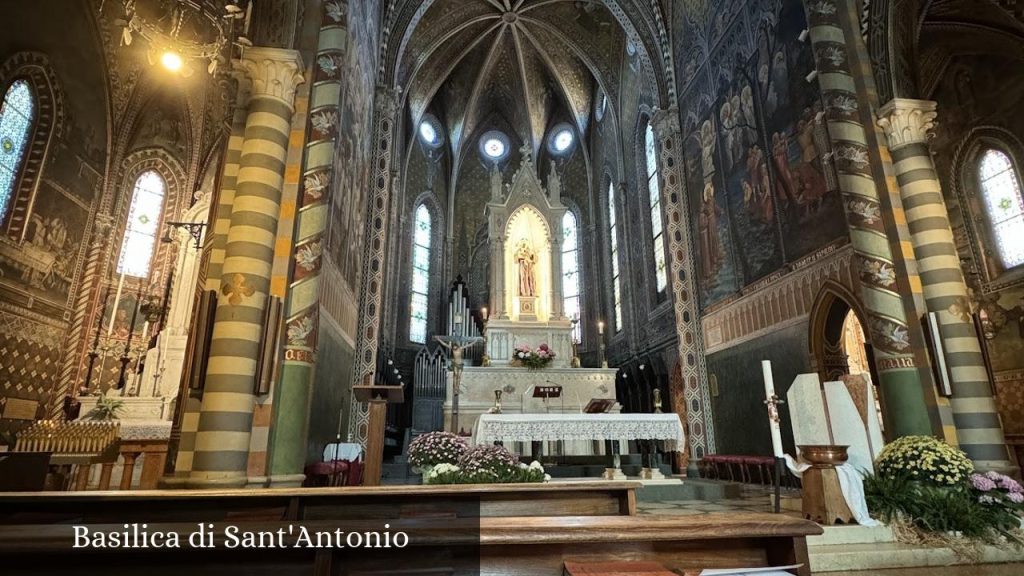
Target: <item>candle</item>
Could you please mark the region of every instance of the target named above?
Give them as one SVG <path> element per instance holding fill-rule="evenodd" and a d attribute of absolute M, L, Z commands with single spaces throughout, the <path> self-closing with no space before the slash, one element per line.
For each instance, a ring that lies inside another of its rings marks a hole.
<path fill-rule="evenodd" d="M 488 309 L 487 307 L 483 307 L 481 311 L 482 317 L 485 322 L 488 318 Z"/>
<path fill-rule="evenodd" d="M 603 321 L 599 321 L 598 326 L 599 330 L 599 334 L 602 335 L 604 334 L 604 323 Z"/>
<path fill-rule="evenodd" d="M 119 281 L 112 309 L 110 321 L 108 327 L 107 334 L 108 338 L 113 333 L 115 321 L 119 305 L 125 278 L 125 273 L 121 272 Z"/>
<path fill-rule="evenodd" d="M 777 399 L 774 384 L 770 361 L 765 359 L 762 363 L 762 368 L 769 419 L 773 451 L 774 456 L 781 459 L 784 455 L 782 444 L 780 426 L 776 402 Z"/>

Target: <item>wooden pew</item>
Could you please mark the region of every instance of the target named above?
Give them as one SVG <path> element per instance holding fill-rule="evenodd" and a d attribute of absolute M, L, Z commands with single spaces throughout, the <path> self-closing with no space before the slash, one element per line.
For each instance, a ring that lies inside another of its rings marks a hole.
<path fill-rule="evenodd" d="M 636 490 L 641 483 L 628 482 L 564 482 L 529 484 L 436 485 L 242 490 L 181 490 L 0 493 L 0 525 L 17 516 L 19 523 L 37 517 L 51 523 L 55 517 L 83 523 L 152 522 L 217 522 L 229 520 L 362 519 L 391 515 L 400 516 L 446 515 L 455 517 L 632 515 L 636 513 Z"/>
<path fill-rule="evenodd" d="M 0 525 L 0 566 L 31 566 L 32 575 L 73 566 L 85 572 L 101 569 L 105 575 L 135 574 L 144 567 L 148 575 L 162 574 L 161 570 L 185 571 L 192 576 L 230 568 L 226 573 L 264 573 L 327 576 L 338 574 L 462 574 L 478 565 L 480 574 L 510 576 L 562 576 L 564 562 L 654 562 L 677 572 L 707 568 L 754 567 L 803 563 L 799 576 L 810 576 L 805 537 L 823 532 L 817 524 L 782 515 L 729 513 L 684 517 L 618 516 L 508 517 L 441 519 L 403 519 L 392 522 L 391 529 L 409 534 L 409 546 L 384 550 L 344 549 L 294 550 L 295 534 L 282 537 L 281 547 L 274 550 L 226 549 L 223 535 L 228 524 L 215 524 L 216 546 L 208 550 L 195 549 L 95 550 L 71 550 L 72 527 L 67 525 Z M 338 521 L 312 520 L 301 522 L 310 531 L 333 530 L 342 525 L 350 532 L 381 529 L 381 521 Z M 285 529 L 292 523 L 276 521 L 230 522 L 241 530 L 269 533 Z M 149 524 L 149 532 L 178 533 L 183 542 L 196 528 L 195 523 Z M 120 530 L 120 525 L 110 524 L 92 529 Z"/>

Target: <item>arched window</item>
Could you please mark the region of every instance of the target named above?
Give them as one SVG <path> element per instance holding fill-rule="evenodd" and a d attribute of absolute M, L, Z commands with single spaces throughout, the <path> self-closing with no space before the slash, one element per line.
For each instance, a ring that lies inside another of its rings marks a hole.
<path fill-rule="evenodd" d="M 610 182 L 608 192 L 608 215 L 612 273 L 614 320 L 614 331 L 617 332 L 621 330 L 622 324 L 622 307 L 620 274 L 619 255 L 619 250 L 617 238 L 617 224 L 615 206 L 616 205 L 614 184 Z"/>
<path fill-rule="evenodd" d="M 116 272 L 129 276 L 145 278 L 149 275 L 162 215 L 166 190 L 166 181 L 156 170 L 147 170 L 139 175 L 135 183 Z"/>
<path fill-rule="evenodd" d="M 667 278 L 663 223 L 662 222 L 660 199 L 661 194 L 659 178 L 659 166 L 655 136 L 651 124 L 646 124 L 645 147 L 650 213 L 652 232 L 657 293 L 663 292 L 667 286 Z"/>
<path fill-rule="evenodd" d="M 415 213 L 412 261 L 412 283 L 410 311 L 409 341 L 417 343 L 426 343 L 426 337 L 428 313 L 428 302 L 430 278 L 429 273 L 431 245 L 431 232 L 432 226 L 430 213 L 425 205 L 420 204 Z"/>
<path fill-rule="evenodd" d="M 36 113 L 36 98 L 27 80 L 15 80 L 6 91 L 0 111 L 0 223 L 6 219 L 28 148 Z"/>
<path fill-rule="evenodd" d="M 563 217 L 562 226 L 563 233 L 562 254 L 562 286 L 564 315 L 569 318 L 581 319 L 580 285 L 578 228 L 576 216 L 573 212 L 567 211 Z M 582 342 L 582 335 L 581 322 L 577 322 L 574 327 L 573 338 L 578 342 Z"/>
<path fill-rule="evenodd" d="M 1008 155 L 996 149 L 989 149 L 981 155 L 978 166 L 979 181 L 985 210 L 987 214 L 997 252 L 1004 268 L 1009 269 L 1024 264 L 1024 204 L 1019 177 L 1013 163 Z"/>

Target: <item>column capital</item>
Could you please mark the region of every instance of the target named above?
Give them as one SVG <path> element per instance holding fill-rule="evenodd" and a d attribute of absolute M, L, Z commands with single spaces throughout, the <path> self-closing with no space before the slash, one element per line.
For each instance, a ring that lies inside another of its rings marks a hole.
<path fill-rule="evenodd" d="M 879 110 L 877 123 L 885 131 L 891 150 L 911 144 L 926 143 L 933 135 L 932 131 L 936 124 L 937 111 L 937 103 L 933 101 L 911 99 L 895 98 Z"/>
<path fill-rule="evenodd" d="M 300 53 L 295 50 L 264 47 L 251 47 L 246 49 L 241 57 L 235 61 L 235 69 L 241 73 L 240 81 L 245 85 L 245 91 L 249 97 L 266 97 L 278 100 L 287 105 L 290 109 L 294 109 L 294 97 L 298 86 L 305 82 L 303 74 L 304 67 Z"/>
<path fill-rule="evenodd" d="M 655 109 L 652 113 L 650 119 L 650 123 L 656 135 L 659 139 L 664 139 L 681 132 L 678 109 L 674 106 L 667 109 Z"/>

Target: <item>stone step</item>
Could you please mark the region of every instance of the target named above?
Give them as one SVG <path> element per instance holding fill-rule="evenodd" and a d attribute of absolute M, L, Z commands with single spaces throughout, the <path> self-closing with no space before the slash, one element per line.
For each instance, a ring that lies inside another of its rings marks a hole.
<path fill-rule="evenodd" d="M 957 556 L 950 548 L 933 548 L 912 546 L 891 542 L 874 542 L 854 544 L 812 545 L 808 547 L 811 567 L 813 574 L 848 571 L 866 571 L 887 569 L 936 567 L 966 564 L 971 562 Z M 1024 551 L 983 546 L 981 564 L 1019 562 L 1024 561 Z"/>

